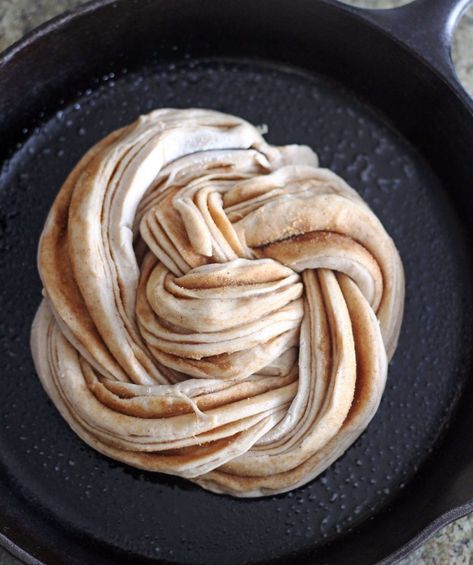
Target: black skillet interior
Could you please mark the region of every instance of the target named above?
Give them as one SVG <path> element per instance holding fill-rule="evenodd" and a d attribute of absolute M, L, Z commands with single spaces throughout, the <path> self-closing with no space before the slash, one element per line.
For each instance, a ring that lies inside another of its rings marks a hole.
<path fill-rule="evenodd" d="M 0 384 L 0 533 L 29 554 L 45 562 L 98 563 L 156 561 L 184 563 L 232 563 L 298 560 L 323 563 L 371 563 L 392 553 L 447 511 L 451 518 L 465 511 L 473 493 L 471 428 L 472 386 L 466 384 L 471 371 L 471 272 L 467 222 L 473 202 L 470 190 L 473 137 L 472 117 L 446 83 L 410 53 L 342 7 L 323 1 L 285 0 L 222 2 L 124 0 L 91 5 L 28 42 L 1 67 L 0 106 L 5 160 L 0 177 Z M 34 266 L 37 243 L 47 211 L 65 176 L 87 148 L 108 132 L 157 107 L 212 107 L 269 127 L 268 140 L 273 143 L 307 143 L 318 152 L 322 164 L 342 175 L 371 205 L 397 243 L 404 262 L 407 281 L 406 311 L 399 347 L 390 368 L 386 392 L 379 410 L 364 436 L 322 476 L 292 493 L 258 500 L 240 500 L 210 494 L 180 479 L 142 472 L 114 462 L 90 450 L 67 428 L 37 381 L 29 351 L 29 329 L 42 289 Z"/>

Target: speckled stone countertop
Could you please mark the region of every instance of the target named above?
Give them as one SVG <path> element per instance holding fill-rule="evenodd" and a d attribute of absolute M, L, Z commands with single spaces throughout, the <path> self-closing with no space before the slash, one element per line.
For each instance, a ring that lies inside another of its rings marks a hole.
<path fill-rule="evenodd" d="M 448 525 L 408 557 L 400 562 L 400 565 L 473 565 L 473 514 Z M 82 4 L 83 0 L 0 0 L 0 52 L 33 28 L 45 21 L 67 10 Z M 455 33 L 452 51 L 452 56 L 460 80 L 468 92 L 473 95 L 473 5 L 464 15 Z M 409 0 L 344 0 L 349 4 L 361 7 L 380 8 L 393 7 L 407 4 Z M 0 565 L 19 565 L 19 561 L 0 548 Z"/>

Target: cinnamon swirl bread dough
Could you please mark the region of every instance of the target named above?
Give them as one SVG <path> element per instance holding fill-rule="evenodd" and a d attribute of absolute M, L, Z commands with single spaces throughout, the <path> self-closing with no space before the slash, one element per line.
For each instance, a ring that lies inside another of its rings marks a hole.
<path fill-rule="evenodd" d="M 318 167 L 317 157 L 309 147 L 294 145 L 276 147 L 268 145 L 255 127 L 236 117 L 212 111 L 163 109 L 139 118 L 136 122 L 109 135 L 90 150 L 70 174 L 51 208 L 39 245 L 38 263 L 45 295 L 32 326 L 32 349 L 37 371 L 45 390 L 74 431 L 95 450 L 139 468 L 183 476 L 214 492 L 250 497 L 284 492 L 310 481 L 342 454 L 364 430 L 375 413 L 385 385 L 388 361 L 396 347 L 403 312 L 404 284 L 402 264 L 394 244 L 375 215 L 352 188 L 332 172 Z"/>

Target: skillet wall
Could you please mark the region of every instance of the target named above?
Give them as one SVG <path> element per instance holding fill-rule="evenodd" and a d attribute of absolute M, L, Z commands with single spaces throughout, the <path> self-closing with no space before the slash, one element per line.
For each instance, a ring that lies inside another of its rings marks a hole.
<path fill-rule="evenodd" d="M 0 68 L 0 130 L 3 138 L 0 150 L 1 161 L 20 139 L 22 127 L 30 127 L 42 112 L 46 117 L 56 111 L 59 99 L 72 100 L 79 89 L 88 87 L 92 79 L 124 67 L 130 68 L 156 60 L 177 59 L 185 55 L 196 56 L 256 57 L 290 64 L 324 74 L 352 89 L 369 103 L 383 111 L 406 137 L 421 150 L 452 196 L 459 214 L 467 221 L 473 209 L 473 198 L 469 189 L 472 177 L 473 118 L 453 89 L 409 51 L 344 8 L 321 1 L 288 0 L 222 2 L 218 0 L 131 1 L 106 2 L 99 8 L 85 7 L 81 19 L 72 17 L 51 33 L 24 46 L 20 55 L 11 50 Z M 367 562 L 377 558 L 377 546 L 382 537 L 384 554 L 394 550 L 439 515 L 464 502 L 465 493 L 473 492 L 471 466 L 473 451 L 467 432 L 473 428 L 473 416 L 467 408 L 467 399 L 473 396 L 470 386 L 445 442 L 436 455 L 435 466 L 427 464 L 405 494 L 369 524 L 351 535 L 350 550 L 364 556 Z M 343 561 L 347 554 L 347 545 L 343 548 L 330 547 L 316 558 Z M 444 485 L 446 472 L 455 479 L 439 498 L 439 485 Z"/>

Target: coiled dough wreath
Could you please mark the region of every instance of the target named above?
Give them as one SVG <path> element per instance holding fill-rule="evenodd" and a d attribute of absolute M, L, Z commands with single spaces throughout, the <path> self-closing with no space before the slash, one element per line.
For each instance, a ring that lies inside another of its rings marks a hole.
<path fill-rule="evenodd" d="M 160 109 L 105 137 L 84 156 L 65 182 L 50 211 L 40 241 L 38 263 L 45 294 L 32 328 L 32 350 L 40 381 L 64 418 L 83 440 L 102 453 L 136 467 L 185 477 L 212 491 L 237 496 L 261 496 L 288 491 L 313 479 L 339 457 L 360 435 L 376 412 L 385 384 L 388 361 L 396 347 L 403 312 L 404 284 L 402 264 L 392 240 L 360 196 L 334 173 L 319 167 L 316 155 L 306 146 L 270 147 L 255 127 L 236 117 L 212 111 Z"/>

